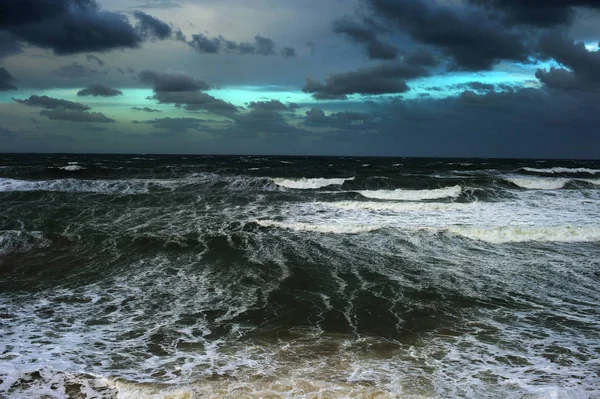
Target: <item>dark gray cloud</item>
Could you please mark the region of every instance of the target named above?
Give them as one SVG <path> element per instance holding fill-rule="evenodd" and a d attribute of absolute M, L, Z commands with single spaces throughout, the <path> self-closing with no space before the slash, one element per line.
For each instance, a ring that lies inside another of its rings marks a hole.
<path fill-rule="evenodd" d="M 496 88 L 494 84 L 482 83 L 483 82 L 473 81 L 475 82 L 470 82 L 466 84 L 467 87 L 475 91 L 488 92 L 494 91 Z"/>
<path fill-rule="evenodd" d="M 105 66 L 105 62 L 101 59 L 98 57 L 94 55 L 88 55 L 90 54 L 86 55 L 86 58 L 88 62 L 95 62 L 100 66 Z"/>
<path fill-rule="evenodd" d="M 249 112 L 233 116 L 234 125 L 224 131 L 224 134 L 229 137 L 248 138 L 259 136 L 284 136 L 291 134 L 306 132 L 290 124 L 281 112 L 274 107 L 270 106 L 260 106 L 252 108 Z"/>
<path fill-rule="evenodd" d="M 141 37 L 148 38 L 154 38 L 162 40 L 166 39 L 170 37 L 172 33 L 172 28 L 166 23 L 158 19 L 143 12 L 139 11 L 134 11 L 133 16 L 138 20 L 138 24 L 136 25 L 136 29 Z"/>
<path fill-rule="evenodd" d="M 224 39 L 221 37 L 216 37 L 210 38 L 202 34 L 194 34 L 188 44 L 190 46 L 195 50 L 201 53 L 215 54 L 220 52 L 221 48 L 221 44 Z M 185 38 L 182 40 L 185 41 Z"/>
<path fill-rule="evenodd" d="M 59 76 L 71 79 L 76 79 L 88 77 L 93 76 L 100 74 L 98 70 L 90 68 L 77 62 L 73 62 L 73 63 L 66 65 L 61 66 L 56 70 L 53 71 L 53 73 Z"/>
<path fill-rule="evenodd" d="M 525 62 L 528 57 L 528 50 L 519 34 L 507 28 L 484 12 L 476 9 L 464 9 L 436 4 L 420 0 L 367 0 L 378 16 L 392 23 L 397 30 L 407 33 L 411 38 L 420 43 L 437 47 L 444 53 L 452 59 L 452 68 L 467 70 L 484 70 L 491 69 L 498 61 L 507 60 Z"/>
<path fill-rule="evenodd" d="M 61 108 L 57 109 L 47 109 L 40 111 L 40 115 L 45 116 L 53 120 L 61 120 L 75 122 L 89 122 L 108 123 L 112 123 L 116 122 L 116 121 L 107 117 L 103 114 L 98 112 L 89 112 L 76 110 L 72 110 Z"/>
<path fill-rule="evenodd" d="M 551 27 L 572 23 L 576 15 L 576 7 L 583 7 L 600 9 L 600 3 L 596 0 L 529 0 L 525 1 L 519 0 L 469 0 L 469 3 L 497 10 L 502 11 L 507 22 L 514 24 L 526 24 L 539 27 Z"/>
<path fill-rule="evenodd" d="M 569 90 L 600 90 L 600 52 L 592 52 L 587 50 L 583 42 L 575 42 L 567 36 L 558 32 L 545 32 L 540 38 L 538 44 L 538 49 L 542 57 L 547 58 L 551 58 L 563 65 L 569 68 L 569 70 L 562 68 L 552 68 L 549 70 L 537 70 L 536 77 L 548 87 Z"/>
<path fill-rule="evenodd" d="M 124 94 L 121 90 L 115 89 L 105 84 L 101 83 L 94 83 L 83 89 L 77 92 L 77 96 L 95 96 L 112 97 L 122 95 Z"/>
<path fill-rule="evenodd" d="M 219 115 L 228 116 L 237 112 L 237 107 L 223 100 L 218 99 L 203 92 L 197 91 L 179 91 L 177 92 L 156 92 L 152 98 L 162 104 L 173 104 L 179 108 L 183 108 L 188 111 L 207 111 Z"/>
<path fill-rule="evenodd" d="M 146 85 L 152 86 L 155 92 L 186 92 L 198 90 L 207 90 L 211 88 L 205 81 L 196 79 L 184 74 L 175 72 L 169 73 L 146 70 L 139 73 L 139 77 L 141 82 Z"/>
<path fill-rule="evenodd" d="M 7 31 L 22 40 L 39 47 L 53 50 L 57 54 L 62 55 L 93 51 L 99 52 L 122 48 L 132 48 L 137 47 L 146 39 L 150 37 L 164 38 L 164 27 L 162 22 L 155 19 L 149 22 L 148 18 L 136 16 L 139 22 L 137 27 L 133 26 L 124 14 L 102 10 L 95 0 L 5 0 L 0 3 L 0 31 Z"/>
<path fill-rule="evenodd" d="M 22 48 L 19 42 L 15 36 L 9 32 L 0 30 L 0 59 L 10 56 L 19 54 L 23 52 Z"/>
<path fill-rule="evenodd" d="M 208 54 L 217 54 L 222 52 L 235 53 L 242 55 L 248 55 L 252 54 L 264 56 L 272 56 L 277 55 L 275 42 L 271 39 L 258 35 L 254 37 L 254 43 L 242 42 L 237 42 L 229 40 L 222 36 L 209 37 L 201 33 L 192 35 L 189 42 L 186 37 L 180 30 L 175 33 L 176 40 L 184 42 L 199 53 Z M 283 58 L 295 57 L 295 49 L 291 47 L 283 47 L 279 53 Z"/>
<path fill-rule="evenodd" d="M 13 99 L 15 102 L 32 107 L 39 107 L 44 108 L 50 110 L 60 109 L 64 110 L 81 111 L 86 111 L 91 108 L 87 105 L 62 99 L 59 99 L 46 96 L 31 95 L 28 99 L 23 100 L 17 99 Z"/>
<path fill-rule="evenodd" d="M 295 57 L 296 55 L 295 48 L 289 47 L 283 47 L 280 51 L 281 56 L 285 58 Z"/>
<path fill-rule="evenodd" d="M 359 69 L 355 71 L 330 74 L 326 76 L 324 83 L 308 78 L 302 90 L 308 93 L 312 93 L 314 98 L 319 100 L 330 99 L 346 99 L 348 94 L 368 94 L 373 95 L 405 92 L 409 90 L 407 80 L 423 77 L 429 75 L 428 65 L 418 65 L 413 58 L 410 64 L 405 61 L 411 57 L 407 55 L 404 59 L 384 63 L 376 66 Z M 429 61 L 429 58 L 421 55 L 423 59 Z"/>
<path fill-rule="evenodd" d="M 147 107 L 133 107 L 130 109 L 137 111 L 139 111 L 151 113 L 159 113 L 163 111 Z"/>
<path fill-rule="evenodd" d="M 229 103 L 202 92 L 203 90 L 207 90 L 211 87 L 205 82 L 180 73 L 166 73 L 151 71 L 142 71 L 140 74 L 140 81 L 144 84 L 149 85 L 153 87 L 154 94 L 151 98 L 161 103 L 173 104 L 179 108 L 183 108 L 188 111 L 206 111 L 221 115 L 227 116 L 237 112 L 237 107 Z"/>
<path fill-rule="evenodd" d="M 11 83 L 17 80 L 3 67 L 0 67 L 0 91 L 2 91 L 17 90 L 17 88 Z"/>
<path fill-rule="evenodd" d="M 397 57 L 399 52 L 395 46 L 388 42 L 384 41 L 379 37 L 377 29 L 371 25 L 363 24 L 347 18 L 342 18 L 333 22 L 333 29 L 335 33 L 342 34 L 351 40 L 364 46 L 369 59 L 391 60 Z"/>
<path fill-rule="evenodd" d="M 251 102 L 248 104 L 248 108 L 256 110 L 260 109 L 270 111 L 290 111 L 298 108 L 298 104 L 291 103 L 287 105 L 283 104 L 280 100 L 270 100 L 268 101 L 261 101 Z"/>

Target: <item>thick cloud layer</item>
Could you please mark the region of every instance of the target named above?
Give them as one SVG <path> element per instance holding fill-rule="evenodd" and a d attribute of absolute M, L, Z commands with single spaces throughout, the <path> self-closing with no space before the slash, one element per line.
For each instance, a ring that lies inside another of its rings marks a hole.
<path fill-rule="evenodd" d="M 348 18 L 345 18 L 334 21 L 333 26 L 334 32 L 345 35 L 351 40 L 364 46 L 368 56 L 371 59 L 391 60 L 397 57 L 398 53 L 398 48 L 388 42 L 381 40 L 376 29 L 372 26 L 368 26 L 367 24 L 362 24 Z"/>
<path fill-rule="evenodd" d="M 52 50 L 57 54 L 62 55 L 93 51 L 99 52 L 122 48 L 132 48 L 137 47 L 145 40 L 149 38 L 166 39 L 171 33 L 170 27 L 163 22 L 142 12 L 135 12 L 134 17 L 139 21 L 137 26 L 132 25 L 126 16 L 122 14 L 102 10 L 95 0 L 3 0 L 0 4 L 0 31 L 7 31 L 20 39 L 36 46 Z"/>
<path fill-rule="evenodd" d="M 465 70 L 485 70 L 490 69 L 500 61 L 506 60 L 526 62 L 528 54 L 527 48 L 518 32 L 509 30 L 496 20 L 489 17 L 485 12 L 474 9 L 461 9 L 438 5 L 420 0 L 405 0 L 401 1 L 387 0 L 367 0 L 377 15 L 393 24 L 395 28 L 407 34 L 417 42 L 433 46 L 438 48 L 452 59 L 453 68 Z"/>
<path fill-rule="evenodd" d="M 11 83 L 16 80 L 5 68 L 1 67 L 0 68 L 0 91 L 16 90 L 17 88 Z"/>
<path fill-rule="evenodd" d="M 583 7 L 600 9 L 600 2 L 593 0 L 529 0 L 525 1 L 521 0 L 468 0 L 473 4 L 502 11 L 507 22 L 514 24 L 527 24 L 540 27 L 552 27 L 571 23 L 575 17 L 576 7 Z"/>
<path fill-rule="evenodd" d="M 319 100 L 334 99 L 346 99 L 349 94 L 377 94 L 402 93 L 410 90 L 406 80 L 427 76 L 430 74 L 428 67 L 435 65 L 436 59 L 432 54 L 426 55 L 423 49 L 417 49 L 418 53 L 414 53 L 407 55 L 401 60 L 387 62 L 373 67 L 363 68 L 349 72 L 333 73 L 326 76 L 324 83 L 308 78 L 302 90 L 308 93 L 312 93 L 314 98 Z"/>
<path fill-rule="evenodd" d="M 179 108 L 183 108 L 187 111 L 205 111 L 220 115 L 227 116 L 237 112 L 237 107 L 229 103 L 202 92 L 203 90 L 207 90 L 211 87 L 205 82 L 180 73 L 164 73 L 152 71 L 142 71 L 140 74 L 140 81 L 144 84 L 152 86 L 154 91 L 153 99 L 161 103 L 173 104 Z"/>

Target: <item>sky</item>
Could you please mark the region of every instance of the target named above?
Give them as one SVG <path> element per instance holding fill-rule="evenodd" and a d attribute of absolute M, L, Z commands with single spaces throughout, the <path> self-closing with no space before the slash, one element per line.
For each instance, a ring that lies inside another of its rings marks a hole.
<path fill-rule="evenodd" d="M 0 152 L 37 152 L 407 156 L 545 158 L 600 158 L 600 2 L 594 0 L 49 0 L 0 0 Z"/>

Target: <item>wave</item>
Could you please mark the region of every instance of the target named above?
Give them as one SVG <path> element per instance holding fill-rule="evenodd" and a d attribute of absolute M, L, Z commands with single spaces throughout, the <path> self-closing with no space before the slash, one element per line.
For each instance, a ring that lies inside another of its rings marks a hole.
<path fill-rule="evenodd" d="M 349 181 L 354 180 L 354 176 L 349 178 L 302 178 L 296 179 L 276 178 L 272 179 L 275 184 L 281 187 L 293 189 L 316 189 L 329 186 L 338 185 L 343 185 L 345 181 Z"/>
<path fill-rule="evenodd" d="M 538 168 L 524 167 L 519 169 L 521 170 L 534 173 L 552 174 L 565 173 L 571 173 L 575 174 L 580 173 L 595 174 L 600 173 L 600 169 L 580 168 L 568 168 L 564 167 L 542 168 Z"/>
<path fill-rule="evenodd" d="M 553 190 L 562 189 L 570 181 L 569 179 L 555 178 L 542 178 L 520 177 L 513 177 L 511 178 L 507 178 L 506 180 L 522 188 L 528 189 L 545 190 Z"/>
<path fill-rule="evenodd" d="M 442 212 L 452 210 L 466 209 L 473 204 L 455 203 L 416 202 L 398 202 L 394 203 L 376 202 L 341 201 L 337 202 L 325 203 L 322 205 L 342 210 L 355 211 L 392 212 Z"/>
<path fill-rule="evenodd" d="M 46 238 L 42 232 L 35 231 L 4 230 L 6 231 L 0 231 L 0 255 L 7 255 L 13 253 L 19 253 L 26 252 L 36 247 L 46 247 L 50 245 L 50 240 Z"/>
<path fill-rule="evenodd" d="M 448 198 L 456 198 L 460 196 L 462 191 L 461 187 L 457 185 L 457 186 L 428 190 L 406 190 L 402 189 L 390 190 L 375 190 L 357 191 L 363 196 L 367 198 L 385 200 L 419 201 L 426 200 Z"/>
<path fill-rule="evenodd" d="M 452 234 L 459 235 L 467 238 L 496 244 L 537 241 L 538 242 L 593 242 L 600 241 L 600 227 L 567 226 L 553 227 L 505 226 L 507 227 L 460 227 L 454 226 L 441 229 Z"/>
<path fill-rule="evenodd" d="M 185 186 L 198 184 L 203 185 L 224 185 L 231 190 L 274 190 L 278 188 L 273 185 L 271 179 L 233 175 L 227 176 L 210 173 L 203 174 L 193 174 L 177 179 L 133 179 L 121 180 L 63 179 L 34 181 L 5 178 L 0 178 L 0 192 L 21 191 L 41 191 L 108 194 L 144 194 L 156 190 L 172 190 Z"/>
<path fill-rule="evenodd" d="M 342 221 L 338 223 L 323 224 L 319 224 L 296 222 L 281 222 L 270 220 L 257 220 L 256 222 L 260 227 L 274 228 L 272 227 L 296 231 L 338 234 L 357 234 L 375 231 L 385 227 L 375 225 L 367 226 L 363 224 L 353 223 L 345 223 Z"/>
<path fill-rule="evenodd" d="M 63 170 L 68 171 L 77 171 L 84 170 L 87 168 L 74 164 L 70 164 L 70 165 L 62 167 L 59 167 L 57 168 Z"/>

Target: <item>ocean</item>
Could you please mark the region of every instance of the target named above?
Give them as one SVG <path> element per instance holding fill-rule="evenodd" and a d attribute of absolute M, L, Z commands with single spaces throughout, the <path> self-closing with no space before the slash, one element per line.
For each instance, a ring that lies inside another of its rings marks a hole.
<path fill-rule="evenodd" d="M 0 154 L 0 398 L 600 398 L 600 161 L 330 157 L 99 155 L 34 155 Z"/>

